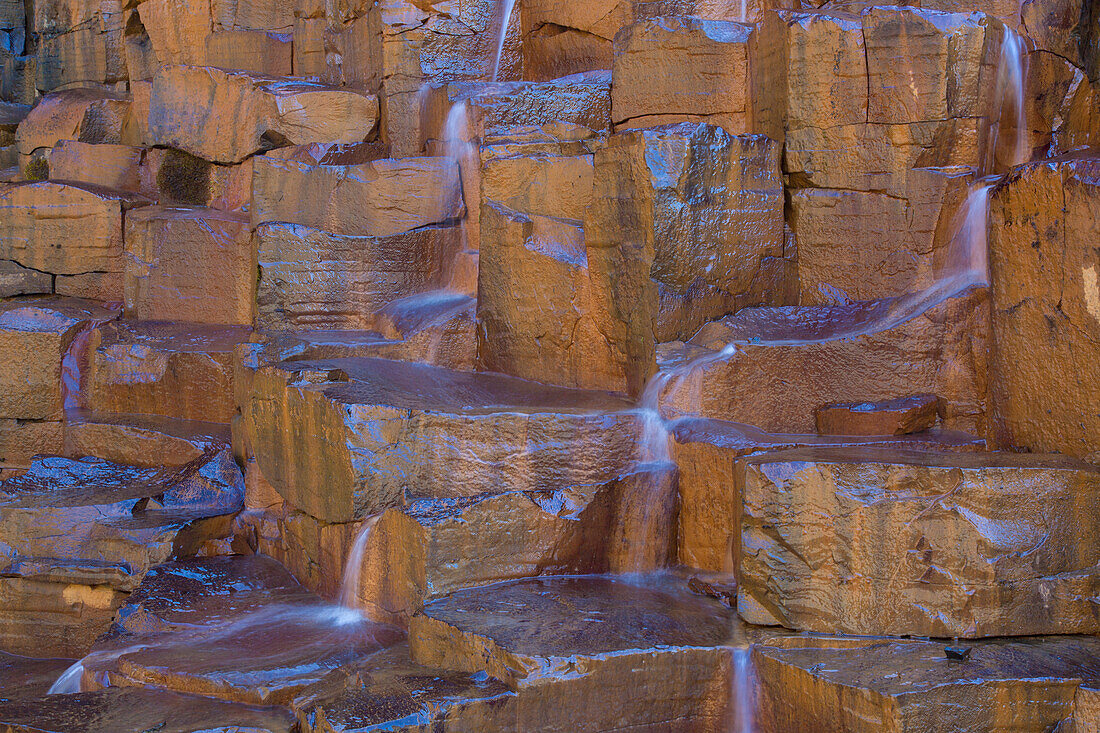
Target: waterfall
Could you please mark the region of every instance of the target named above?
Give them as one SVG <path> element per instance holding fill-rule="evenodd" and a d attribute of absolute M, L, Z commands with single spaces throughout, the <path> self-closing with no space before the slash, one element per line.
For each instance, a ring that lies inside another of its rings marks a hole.
<path fill-rule="evenodd" d="M 502 0 L 502 18 L 498 38 L 492 74 L 491 81 L 497 81 L 499 76 L 500 64 L 508 29 L 515 6 L 515 0 Z"/>
<path fill-rule="evenodd" d="M 84 671 L 83 659 L 67 668 L 48 690 L 47 695 L 66 694 L 73 694 L 81 692 L 81 683 Z"/>
<path fill-rule="evenodd" d="M 359 609 L 360 581 L 369 536 L 380 515 L 374 515 L 364 520 L 349 552 L 345 565 L 338 597 L 338 604 L 344 608 Z"/>
<path fill-rule="evenodd" d="M 997 151 L 1005 142 L 1004 129 L 1007 113 L 1011 113 L 1010 121 L 1014 129 L 1007 164 L 1010 168 L 1030 160 L 1027 129 L 1025 100 L 1026 50 L 1022 37 L 1011 29 L 1005 27 L 996 77 L 990 133 L 982 163 L 982 173 L 987 174 L 995 170 Z"/>
<path fill-rule="evenodd" d="M 750 733 L 754 732 L 755 706 L 755 671 L 752 662 L 752 646 L 742 646 L 731 649 L 732 660 L 731 672 L 730 711 L 729 729 L 731 733 Z"/>

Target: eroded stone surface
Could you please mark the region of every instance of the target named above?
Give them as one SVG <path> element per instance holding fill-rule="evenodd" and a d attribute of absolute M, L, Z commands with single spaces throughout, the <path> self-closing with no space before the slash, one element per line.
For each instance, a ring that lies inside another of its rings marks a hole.
<path fill-rule="evenodd" d="M 605 393 L 562 389 L 493 374 L 467 374 L 424 365 L 372 359 L 340 359 L 310 362 L 301 361 L 260 369 L 253 381 L 252 394 L 244 409 L 250 441 L 264 474 L 281 493 L 296 506 L 320 519 L 349 522 L 393 505 L 403 497 L 459 497 L 500 492 L 504 487 L 537 489 L 597 482 L 617 477 L 635 456 L 634 442 L 635 416 L 615 411 L 630 408 L 629 402 Z"/>
<path fill-rule="evenodd" d="M 1093 633 L 1099 620 L 1091 599 L 1100 587 L 1093 530 L 1082 507 L 1100 490 L 1100 474 L 1094 466 L 1055 456 L 963 453 L 953 455 L 817 448 L 748 458 L 738 467 L 743 500 L 739 601 L 739 614 L 747 621 L 814 631 L 871 634 L 976 637 L 1054 633 Z"/>
<path fill-rule="evenodd" d="M 930 429 L 935 425 L 940 401 L 935 395 L 924 394 L 880 402 L 834 403 L 819 407 L 814 411 L 818 434 L 823 435 L 903 435 Z"/>
<path fill-rule="evenodd" d="M 670 427 L 673 439 L 672 453 L 679 472 L 677 483 L 680 497 L 678 520 L 677 557 L 680 564 L 709 571 L 733 574 L 738 568 L 741 549 L 741 488 L 736 480 L 735 463 L 740 457 L 757 453 L 806 446 L 838 445 L 884 447 L 912 451 L 947 452 L 984 450 L 985 442 L 977 437 L 958 432 L 935 430 L 903 436 L 821 436 L 813 434 L 782 434 L 768 433 L 749 425 L 703 418 L 681 418 Z"/>

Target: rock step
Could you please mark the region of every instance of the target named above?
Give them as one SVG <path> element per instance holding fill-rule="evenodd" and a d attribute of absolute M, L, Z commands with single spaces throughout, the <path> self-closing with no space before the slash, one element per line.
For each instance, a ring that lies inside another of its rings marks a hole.
<path fill-rule="evenodd" d="M 327 604 L 301 587 L 279 564 L 267 558 L 234 556 L 169 563 L 150 573 L 141 587 L 118 612 L 112 632 L 100 639 L 83 663 L 82 690 L 106 687 L 151 687 L 258 705 L 285 705 L 298 696 L 345 685 L 349 667 L 385 647 L 404 641 L 404 633 L 395 627 L 374 623 L 352 610 Z"/>
<path fill-rule="evenodd" d="M 987 289 L 965 289 L 947 280 L 938 288 L 902 297 L 829 306 L 746 308 L 737 314 L 703 327 L 686 348 L 672 343 L 661 348 L 668 379 L 661 399 L 664 410 L 750 424 L 773 433 L 813 433 L 816 429 L 814 410 L 829 403 L 889 400 L 927 392 L 943 399 L 943 427 L 979 434 L 984 430 L 990 312 Z"/>
<path fill-rule="evenodd" d="M 238 345 L 248 341 L 251 331 L 249 326 L 221 326 L 155 321 L 119 321 L 97 328 L 89 341 L 87 369 L 82 379 L 83 392 L 81 406 L 99 413 L 146 414 L 213 423 L 229 423 L 236 414 L 233 389 L 234 351 Z"/>
<path fill-rule="evenodd" d="M 491 725 L 493 730 L 602 730 L 634 726 L 723 729 L 729 714 L 734 635 L 743 632 L 732 610 L 718 602 L 687 593 L 685 580 L 669 576 L 649 576 L 634 582 L 602 576 L 523 580 L 459 592 L 427 604 L 410 626 L 410 649 L 415 662 L 470 672 L 483 670 L 504 682 L 518 694 L 498 708 Z"/>
<path fill-rule="evenodd" d="M 19 733 L 139 733 L 154 730 L 160 733 L 194 733 L 198 731 L 235 731 L 246 730 L 250 733 L 294 733 L 297 725 L 289 711 L 279 708 L 247 706 L 208 698 L 149 689 L 119 688 L 66 695 L 51 695 L 34 699 L 0 702 L 0 723 L 7 730 Z"/>
<path fill-rule="evenodd" d="M 149 133 L 151 145 L 179 148 L 211 162 L 231 164 L 240 162 L 262 150 L 289 144 L 363 142 L 376 127 L 379 112 L 377 97 L 346 87 L 332 87 L 304 79 L 269 77 L 207 67 L 165 65 L 153 77 L 149 111 Z M 204 104 L 196 106 L 195 100 L 204 100 Z"/>
<path fill-rule="evenodd" d="M 0 627 L 2 648 L 20 653 L 80 655 L 107 626 L 116 609 L 152 567 L 167 560 L 195 555 L 207 541 L 229 536 L 232 517 L 243 505 L 244 482 L 228 451 L 214 449 L 181 467 L 141 468 L 90 458 L 77 461 L 56 456 L 37 458 L 26 472 L 0 482 L 0 588 L 4 611 Z"/>
<path fill-rule="evenodd" d="M 676 526 L 662 519 L 674 511 L 677 489 L 675 468 L 668 465 L 641 467 L 608 482 L 529 491 L 511 491 L 467 497 L 414 499 L 404 507 L 389 508 L 371 522 L 362 553 L 358 602 L 376 618 L 389 618 L 402 625 L 426 603 L 453 592 L 517 578 L 582 573 L 649 571 L 671 563 Z"/>
<path fill-rule="evenodd" d="M 743 504 L 738 609 L 745 621 L 819 632 L 977 638 L 1015 635 L 1095 633 L 1100 626 L 1100 614 L 1092 600 L 1100 591 L 1100 528 L 1090 508 L 1100 497 L 1100 468 L 1064 457 L 997 453 L 921 453 L 869 447 L 819 447 L 769 453 L 740 460 L 736 472 Z"/>
<path fill-rule="evenodd" d="M 1100 639 L 1084 636 L 974 641 L 957 646 L 969 651 L 964 661 L 952 661 L 945 652 L 951 643 L 922 640 L 796 637 L 766 640 L 753 646 L 752 658 L 759 687 L 756 729 L 764 732 L 836 730 L 865 731 L 894 730 L 904 733 L 932 730 L 954 733 L 970 732 L 1064 730 L 1075 720 L 1078 730 L 1092 730 L 1098 721 L 1094 706 L 1096 682 L 1100 674 Z M 1028 700 L 1026 706 L 1008 700 Z"/>
<path fill-rule="evenodd" d="M 969 434 L 937 428 L 909 435 L 847 436 L 768 433 L 750 425 L 703 418 L 681 418 L 673 422 L 670 430 L 673 440 L 672 455 L 678 469 L 679 506 L 677 540 L 677 559 L 682 565 L 707 571 L 736 574 L 741 548 L 741 490 L 733 469 L 737 460 L 744 456 L 791 448 L 819 446 L 861 446 L 908 451 L 948 452 L 985 450 L 985 441 Z"/>
<path fill-rule="evenodd" d="M 454 371 L 432 366 L 376 359 L 361 358 L 289 362 L 259 369 L 242 412 L 249 443 L 263 474 L 293 506 L 328 522 L 351 522 L 413 498 L 467 497 L 510 490 L 553 489 L 572 485 L 601 483 L 620 477 L 636 459 L 637 417 L 629 400 L 607 393 L 559 388 L 496 374 Z"/>
<path fill-rule="evenodd" d="M 91 456 L 126 465 L 150 467 L 163 466 L 181 466 L 198 459 L 207 452 L 229 446 L 231 441 L 230 431 L 225 424 L 177 419 L 152 415 L 131 415 L 112 413 L 98 413 L 81 410 L 66 411 L 64 433 L 64 455 L 76 459 Z"/>

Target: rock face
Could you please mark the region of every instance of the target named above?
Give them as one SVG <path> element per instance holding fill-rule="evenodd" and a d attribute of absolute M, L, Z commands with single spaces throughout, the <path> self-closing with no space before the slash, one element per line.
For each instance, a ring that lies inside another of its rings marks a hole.
<path fill-rule="evenodd" d="M 734 575 L 739 565 L 741 549 L 741 490 L 734 467 L 741 457 L 778 450 L 816 446 L 862 446 L 913 451 L 941 452 L 978 451 L 985 448 L 985 442 L 977 437 L 958 432 L 935 430 L 908 435 L 833 436 L 829 435 L 767 433 L 749 425 L 702 418 L 681 418 L 672 424 L 672 455 L 678 469 L 679 506 L 676 556 L 685 566 Z"/>
<path fill-rule="evenodd" d="M 263 156 L 255 162 L 251 216 L 253 228 L 268 222 L 285 222 L 313 227 L 335 234 L 374 237 L 388 237 L 429 225 L 450 222 L 461 216 L 463 209 L 458 166 L 443 158 L 418 158 L 395 160 L 379 160 L 361 165 L 335 166 L 310 165 Z"/>
<path fill-rule="evenodd" d="M 731 671 L 720 666 L 730 661 L 730 650 L 721 646 L 730 634 L 731 612 L 715 602 L 601 578 L 531 580 L 495 586 L 492 590 L 463 591 L 430 604 L 411 622 L 410 647 L 414 659 L 429 666 L 443 664 L 458 670 L 486 670 L 518 692 L 516 703 L 495 715 L 493 726 L 501 730 L 524 730 L 533 726 L 551 730 L 568 730 L 570 717 L 563 714 L 572 695 L 583 694 L 593 717 L 588 718 L 593 730 L 621 724 L 660 726 L 683 720 L 702 727 L 719 726 L 724 718 Z M 525 624 L 522 619 L 537 617 L 543 621 L 537 625 Z M 639 666 L 639 655 L 646 657 L 645 665 Z"/>
<path fill-rule="evenodd" d="M 98 322 L 110 320 L 116 314 L 93 303 L 73 299 L 21 298 L 5 301 L 0 309 L 0 356 L 5 364 L 0 379 L 0 417 L 7 419 L 30 420 L 57 420 L 61 418 L 64 405 L 63 360 L 70 347 L 79 334 Z"/>
<path fill-rule="evenodd" d="M 929 729 L 987 731 L 1016 728 L 1031 730 L 1055 729 L 1074 714 L 1076 689 L 1076 711 L 1081 712 L 1082 683 L 1096 679 L 1096 640 L 1089 637 L 1042 637 L 1028 640 L 1003 640 L 974 644 L 966 663 L 954 663 L 945 658 L 944 643 L 911 640 L 807 639 L 790 638 L 767 641 L 754 647 L 753 660 L 761 690 L 759 721 L 762 730 L 920 731 Z M 1025 706 L 1006 704 L 1005 700 L 1022 694 L 1035 703 Z M 972 685 L 975 678 L 983 680 L 979 686 Z"/>
<path fill-rule="evenodd" d="M 416 499 L 403 508 L 388 509 L 370 526 L 359 583 L 360 605 L 371 609 L 373 617 L 390 617 L 405 622 L 431 600 L 459 590 L 517 578 L 559 574 L 646 571 L 663 567 L 669 562 L 673 538 L 671 526 L 658 521 L 647 521 L 647 511 L 670 512 L 676 497 L 675 476 L 670 468 L 646 467 L 605 483 L 571 486 L 556 490 L 520 491 L 464 498 Z"/>
<path fill-rule="evenodd" d="M 1097 228 L 1096 202 L 1100 189 L 1096 160 L 1067 160 L 1035 163 L 1019 169 L 992 195 L 990 237 L 991 268 L 994 274 L 994 341 L 992 370 L 996 376 L 991 389 L 992 438 L 1000 447 L 1018 446 L 1037 451 L 1051 450 L 1084 457 L 1100 449 L 1100 397 L 1095 380 L 1084 378 L 1087 364 L 1100 346 L 1100 262 L 1094 245 Z M 1017 358 L 1022 352 L 1031 355 L 1026 359 Z M 1048 364 L 1039 372 L 1036 365 Z"/>
<path fill-rule="evenodd" d="M 386 236 L 369 237 L 334 234 L 302 225 L 282 223 L 260 224 L 255 234 L 260 270 L 257 300 L 257 322 L 261 327 L 304 329 L 371 329 L 377 325 L 376 314 L 391 302 L 411 293 L 430 290 L 442 285 L 440 275 L 459 242 L 460 233 L 455 227 L 431 225 Z"/>
<path fill-rule="evenodd" d="M 722 127 L 733 136 L 752 131 L 750 103 L 746 93 L 749 88 L 749 42 L 751 27 L 737 23 L 686 17 L 663 17 L 626 26 L 615 36 L 613 71 L 615 82 L 613 89 L 613 118 L 617 128 L 647 127 L 685 121 L 706 122 Z"/>
<path fill-rule="evenodd" d="M 940 400 L 934 395 L 923 394 L 876 403 L 864 403 L 830 404 L 817 408 L 814 412 L 818 433 L 822 435 L 901 435 L 919 432 L 933 427 L 936 423 Z"/>
<path fill-rule="evenodd" d="M 1089 599 L 1100 585 L 1092 530 L 1081 511 L 1100 490 L 1100 472 L 1093 466 L 1058 457 L 968 454 L 941 456 L 863 450 L 809 449 L 746 459 L 738 468 L 743 505 L 738 611 L 746 621 L 813 631 L 970 638 L 1053 633 L 1093 633 L 1099 619 Z"/>
<path fill-rule="evenodd" d="M 411 498 L 459 498 L 499 492 L 503 486 L 537 489 L 606 481 L 616 477 L 636 458 L 633 442 L 635 415 L 616 411 L 630 408 L 628 402 L 604 393 L 561 389 L 492 374 L 468 374 L 420 365 L 371 359 L 336 359 L 316 362 L 291 362 L 258 370 L 244 412 L 249 439 L 264 475 L 289 502 L 317 518 L 338 523 L 359 519 Z"/>
<path fill-rule="evenodd" d="M 233 395 L 233 349 L 248 338 L 247 328 L 227 326 L 220 327 L 152 322 L 119 322 L 96 329 L 89 343 L 89 366 L 84 378 L 86 407 L 95 411 L 131 414 L 152 414 L 183 419 L 219 423 L 228 423 L 236 413 Z"/>
<path fill-rule="evenodd" d="M 125 312 L 127 317 L 143 320 L 250 326 L 253 322 L 255 263 L 247 215 L 223 212 L 213 209 L 147 207 L 128 216 L 126 222 Z"/>

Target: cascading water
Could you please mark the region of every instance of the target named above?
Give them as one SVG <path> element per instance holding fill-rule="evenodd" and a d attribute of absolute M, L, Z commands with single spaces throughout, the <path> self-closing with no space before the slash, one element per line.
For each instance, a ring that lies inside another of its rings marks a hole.
<path fill-rule="evenodd" d="M 731 679 L 729 729 L 730 733 L 752 733 L 755 728 L 755 691 L 756 675 L 752 660 L 752 646 L 745 645 L 731 648 Z"/>
<path fill-rule="evenodd" d="M 349 552 L 346 560 L 341 585 L 337 599 L 340 606 L 350 609 L 357 609 L 359 605 L 360 584 L 363 563 L 371 531 L 378 520 L 379 515 L 375 515 L 364 520 Z"/>
<path fill-rule="evenodd" d="M 1005 28 L 997 70 L 991 122 L 991 131 L 983 157 L 981 175 L 987 175 L 993 172 L 997 164 L 997 156 L 1000 151 L 1006 156 L 1002 161 L 1008 168 L 1027 162 L 1029 156 L 1025 101 L 1026 51 L 1023 38 L 1011 29 Z M 1009 125 L 1013 133 L 1009 149 L 1004 152 L 1005 138 L 1003 134 Z"/>
<path fill-rule="evenodd" d="M 502 18 L 498 36 L 493 68 L 491 79 L 494 82 L 498 80 L 501 60 L 508 30 L 515 5 L 515 0 L 502 0 Z"/>

